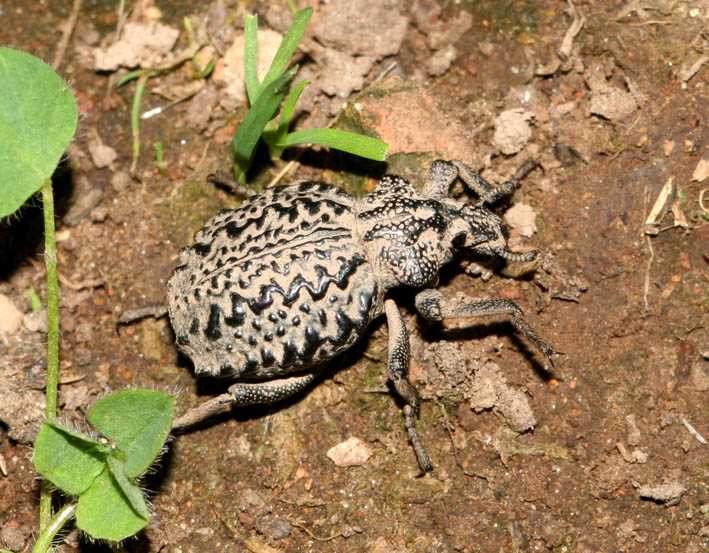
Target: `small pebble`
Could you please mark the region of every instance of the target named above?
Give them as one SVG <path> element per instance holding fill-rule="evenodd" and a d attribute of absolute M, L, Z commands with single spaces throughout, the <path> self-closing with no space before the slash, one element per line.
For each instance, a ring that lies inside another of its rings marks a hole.
<path fill-rule="evenodd" d="M 277 516 L 267 516 L 256 520 L 255 525 L 257 531 L 262 534 L 273 540 L 279 540 L 288 536 L 291 530 L 291 526 L 287 519 Z"/>
<path fill-rule="evenodd" d="M 22 323 L 24 316 L 23 312 L 18 309 L 8 296 L 0 293 L 0 331 L 3 331 L 9 334 L 13 334 L 18 331 Z"/>
<path fill-rule="evenodd" d="M 42 332 L 46 333 L 48 330 L 48 315 L 46 309 L 41 310 L 28 313 L 24 315 L 23 322 L 25 328 L 32 332 Z"/>
<path fill-rule="evenodd" d="M 350 437 L 349 439 L 334 446 L 327 452 L 327 456 L 338 466 L 343 467 L 363 465 L 373 453 L 371 447 L 356 437 Z"/>

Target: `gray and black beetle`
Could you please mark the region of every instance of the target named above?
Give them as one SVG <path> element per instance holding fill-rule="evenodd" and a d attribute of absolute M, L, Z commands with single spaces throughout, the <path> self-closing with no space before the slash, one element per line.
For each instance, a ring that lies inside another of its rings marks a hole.
<path fill-rule="evenodd" d="M 485 300 L 452 307 L 436 287 L 439 270 L 462 250 L 522 263 L 536 258 L 536 252 L 514 253 L 507 249 L 507 230 L 502 220 L 486 206 L 512 193 L 522 178 L 538 165 L 530 159 L 507 181 L 495 188 L 463 162 L 435 161 L 420 192 L 401 176 L 385 175 L 371 193 L 357 200 L 338 187 L 323 182 L 307 181 L 273 188 L 245 200 L 239 208 L 219 213 L 195 234 L 195 243 L 180 252 L 181 261 L 167 285 L 168 310 L 180 350 L 192 359 L 197 375 L 221 376 L 238 381 L 229 388 L 229 402 L 235 405 L 271 403 L 298 392 L 310 384 L 326 362 L 343 352 L 364 336 L 371 321 L 385 313 L 388 326 L 388 374 L 396 391 L 403 399 L 406 428 L 422 471 L 431 470 L 431 463 L 417 435 L 416 421 L 419 405 L 417 392 L 407 377 L 410 356 L 408 335 L 396 303 L 386 296 L 391 289 L 402 286 L 420 289 L 414 303 L 421 316 L 428 320 L 506 314 L 514 326 L 550 361 L 555 351 L 523 320 L 520 308 L 510 300 Z M 449 197 L 449 187 L 459 177 L 480 199 L 473 204 Z"/>

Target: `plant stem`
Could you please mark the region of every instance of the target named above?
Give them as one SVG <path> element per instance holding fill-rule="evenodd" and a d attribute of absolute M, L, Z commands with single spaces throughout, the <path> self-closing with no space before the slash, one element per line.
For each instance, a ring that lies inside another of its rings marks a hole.
<path fill-rule="evenodd" d="M 74 514 L 76 507 L 76 503 L 67 504 L 60 509 L 52 519 L 46 528 L 42 530 L 32 550 L 32 553 L 44 553 L 48 551 L 51 546 L 53 540 L 57 533 L 71 518 Z"/>
<path fill-rule="evenodd" d="M 56 415 L 59 354 L 59 317 L 57 267 L 54 215 L 54 203 L 51 179 L 47 179 L 42 187 L 45 239 L 45 261 L 47 273 L 48 341 L 47 364 L 46 405 L 46 418 L 51 421 L 55 421 Z"/>
<path fill-rule="evenodd" d="M 54 203 L 51 179 L 47 179 L 42 187 L 43 207 L 45 234 L 45 261 L 47 272 L 47 294 L 48 328 L 46 402 L 46 420 L 54 421 L 56 417 L 58 377 L 59 345 L 59 319 L 57 267 L 54 215 Z M 40 493 L 40 533 L 44 532 L 50 523 L 51 513 L 51 487 L 48 481 L 42 481 Z"/>

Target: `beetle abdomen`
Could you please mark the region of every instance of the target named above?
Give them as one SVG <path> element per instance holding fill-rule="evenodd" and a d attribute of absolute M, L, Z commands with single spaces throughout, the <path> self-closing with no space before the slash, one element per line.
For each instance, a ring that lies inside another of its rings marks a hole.
<path fill-rule="evenodd" d="M 381 312 L 381 297 L 372 268 L 353 236 L 352 198 L 339 188 L 322 183 L 306 182 L 273 189 L 252 200 L 247 200 L 237 209 L 223 212 L 212 219 L 195 236 L 195 244 L 181 252 L 182 263 L 168 282 L 168 305 L 180 349 L 193 359 L 197 372 L 246 379 L 261 379 L 293 371 L 325 361 L 345 350 L 359 339 L 371 320 Z"/>

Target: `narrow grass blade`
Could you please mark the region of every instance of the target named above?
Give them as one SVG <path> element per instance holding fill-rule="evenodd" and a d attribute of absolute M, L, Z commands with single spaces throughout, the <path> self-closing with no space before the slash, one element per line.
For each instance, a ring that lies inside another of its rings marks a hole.
<path fill-rule="evenodd" d="M 360 134 L 334 129 L 319 128 L 302 130 L 288 133 L 283 141 L 276 146 L 285 148 L 299 144 L 316 144 L 332 148 L 377 161 L 385 161 L 389 145 L 375 138 Z"/>
<path fill-rule="evenodd" d="M 234 172 L 236 181 L 242 185 L 246 180 L 246 174 L 251 164 L 257 143 L 267 123 L 273 118 L 299 67 L 295 66 L 277 79 L 264 87 L 239 127 L 231 144 L 234 161 Z"/>
<path fill-rule="evenodd" d="M 262 137 L 269 147 L 271 152 L 272 157 L 278 157 L 282 154 L 283 148 L 279 146 L 286 138 L 294 110 L 298 100 L 304 88 L 310 81 L 304 80 L 295 86 L 286 99 L 281 109 L 278 127 L 270 129 L 268 125 L 263 133 Z"/>
<path fill-rule="evenodd" d="M 284 73 L 304 34 L 313 12 L 313 8 L 309 7 L 302 10 L 295 15 L 293 22 L 283 39 L 261 86 L 263 88 L 272 81 L 275 81 L 280 75 Z"/>
<path fill-rule="evenodd" d="M 279 122 L 278 133 L 283 136 L 278 141 L 282 141 L 285 137 L 292 118 L 295 107 L 304 88 L 311 81 L 307 80 L 300 81 L 287 97 L 282 108 Z"/>
<path fill-rule="evenodd" d="M 259 92 L 260 84 L 258 80 L 257 68 L 258 66 L 258 39 L 257 35 L 258 25 L 258 15 L 246 15 L 244 20 L 245 56 L 245 81 L 249 103 L 252 106 L 257 99 Z"/>

